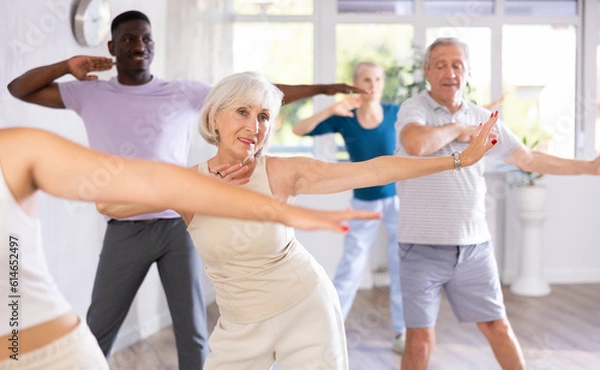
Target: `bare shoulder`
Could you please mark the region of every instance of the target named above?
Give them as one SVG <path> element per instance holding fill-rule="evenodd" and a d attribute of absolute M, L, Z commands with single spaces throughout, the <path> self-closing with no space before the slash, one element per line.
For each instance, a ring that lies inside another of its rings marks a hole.
<path fill-rule="evenodd" d="M 270 178 L 272 174 L 277 176 L 279 175 L 288 177 L 297 173 L 305 166 L 315 160 L 311 158 L 297 156 L 291 157 L 265 156 L 265 161 L 267 170 Z"/>
<path fill-rule="evenodd" d="M 265 164 L 272 193 L 279 200 L 287 201 L 295 195 L 295 190 L 299 172 L 303 164 L 307 158 L 301 157 L 289 157 L 265 156 Z"/>
<path fill-rule="evenodd" d="M 287 172 L 289 168 L 290 163 L 287 159 L 289 158 L 274 156 L 267 156 L 266 154 L 264 158 L 266 170 L 270 181 L 278 180 L 279 178 L 284 177 Z"/>

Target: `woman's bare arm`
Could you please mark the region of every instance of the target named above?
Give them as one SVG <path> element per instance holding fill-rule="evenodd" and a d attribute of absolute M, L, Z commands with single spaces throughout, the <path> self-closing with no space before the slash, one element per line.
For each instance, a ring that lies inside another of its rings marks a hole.
<path fill-rule="evenodd" d="M 329 229 L 337 231 L 346 231 L 341 222 L 353 218 L 379 218 L 378 214 L 370 212 L 348 211 L 331 212 L 311 210 L 282 203 L 274 199 L 194 172 L 178 166 L 151 161 L 133 160 L 109 155 L 88 149 L 48 132 L 34 129 L 17 128 L 0 130 L 0 164 L 8 186 L 17 202 L 22 201 L 38 189 L 59 197 L 87 201 L 113 203 L 146 204 L 154 209 L 169 208 L 184 212 L 205 214 L 213 216 L 276 222 L 303 229 Z"/>
<path fill-rule="evenodd" d="M 303 157 L 285 158 L 278 158 L 272 161 L 274 165 L 272 173 L 277 173 L 277 178 L 275 183 L 279 190 L 289 188 L 289 197 L 301 194 L 322 194 L 338 192 L 352 189 L 387 184 L 393 182 L 424 176 L 454 168 L 454 161 L 452 156 L 419 158 L 407 157 L 383 156 L 362 162 L 330 163 Z M 495 140 L 488 140 L 493 126 L 497 120 L 496 114 L 485 125 L 481 126 L 468 147 L 460 154 L 462 166 L 469 166 L 479 161 L 496 142 Z"/>

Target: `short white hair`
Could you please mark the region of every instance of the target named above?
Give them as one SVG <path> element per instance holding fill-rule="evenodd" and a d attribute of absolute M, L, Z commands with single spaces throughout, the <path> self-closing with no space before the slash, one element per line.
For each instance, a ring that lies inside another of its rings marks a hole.
<path fill-rule="evenodd" d="M 214 122 L 223 111 L 233 106 L 256 105 L 260 105 L 270 111 L 270 126 L 262 148 L 260 148 L 257 154 L 260 154 L 266 147 L 273 130 L 274 121 L 279 112 L 283 98 L 283 92 L 275 86 L 262 75 L 255 72 L 245 72 L 233 74 L 220 81 L 210 92 L 206 98 L 202 109 L 200 115 L 199 131 L 202 137 L 209 143 L 217 146 L 219 142 L 219 134 L 214 125 Z"/>

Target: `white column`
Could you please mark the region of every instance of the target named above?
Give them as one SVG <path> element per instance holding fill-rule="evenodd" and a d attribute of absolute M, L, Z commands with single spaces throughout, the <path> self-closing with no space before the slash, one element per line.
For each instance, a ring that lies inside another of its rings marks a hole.
<path fill-rule="evenodd" d="M 520 257 L 518 275 L 516 279 L 510 288 L 513 293 L 526 296 L 543 296 L 550 293 L 550 287 L 543 278 L 542 263 L 542 249 L 541 238 L 542 226 L 547 216 L 544 209 L 545 193 L 545 188 L 534 186 L 527 186 L 519 190 L 519 215 L 522 225 L 522 243 L 520 251 Z"/>

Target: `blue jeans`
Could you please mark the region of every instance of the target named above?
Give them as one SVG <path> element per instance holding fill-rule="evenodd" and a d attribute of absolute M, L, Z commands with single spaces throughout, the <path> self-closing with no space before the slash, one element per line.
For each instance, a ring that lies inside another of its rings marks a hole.
<path fill-rule="evenodd" d="M 339 295 L 342 312 L 345 320 L 351 308 L 368 260 L 371 246 L 377 235 L 380 220 L 374 220 L 368 221 L 357 220 L 349 222 L 350 231 L 345 235 L 343 255 L 337 267 L 333 283 Z M 397 196 L 371 201 L 365 201 L 354 198 L 351 201 L 351 208 L 356 209 L 382 212 L 383 216 L 382 220 L 388 232 L 388 266 L 390 278 L 390 306 L 393 328 L 395 333 L 404 333 L 406 329 L 403 310 L 400 280 L 400 265 L 397 238 L 399 203 Z"/>

